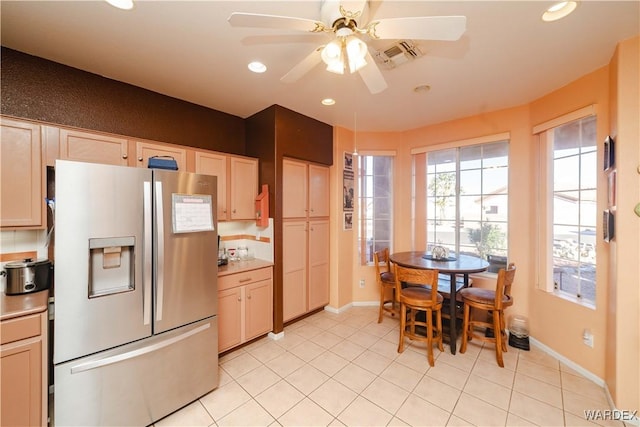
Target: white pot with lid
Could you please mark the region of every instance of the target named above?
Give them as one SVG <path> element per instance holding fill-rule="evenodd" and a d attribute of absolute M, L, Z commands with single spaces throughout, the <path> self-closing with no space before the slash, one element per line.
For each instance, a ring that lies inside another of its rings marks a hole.
<path fill-rule="evenodd" d="M 27 258 L 21 261 L 16 261 L 5 264 L 4 271 L 0 272 L 0 275 L 6 275 L 7 279 L 5 293 L 7 295 L 14 295 L 40 291 L 49 288 L 53 275 L 53 267 L 51 261 L 46 259 L 36 260 L 35 261 L 31 258 Z"/>

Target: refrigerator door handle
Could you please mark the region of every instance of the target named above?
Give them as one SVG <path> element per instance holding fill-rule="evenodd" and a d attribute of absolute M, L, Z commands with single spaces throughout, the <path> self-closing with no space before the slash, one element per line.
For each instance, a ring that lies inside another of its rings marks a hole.
<path fill-rule="evenodd" d="M 157 252 L 156 273 L 156 321 L 162 320 L 163 306 L 164 276 L 164 219 L 163 204 L 162 181 L 155 181 L 156 222 L 157 226 L 157 244 L 156 248 Z"/>
<path fill-rule="evenodd" d="M 87 362 L 71 367 L 70 372 L 74 374 L 102 367 L 106 366 L 126 360 L 142 356 L 149 353 L 154 352 L 183 340 L 206 330 L 211 326 L 211 323 L 207 323 L 184 333 L 173 337 L 142 348 L 92 361 Z"/>
<path fill-rule="evenodd" d="M 144 206 L 144 227 L 143 264 L 143 324 L 148 325 L 151 321 L 151 296 L 152 274 L 152 206 L 151 183 L 145 180 L 143 188 Z"/>

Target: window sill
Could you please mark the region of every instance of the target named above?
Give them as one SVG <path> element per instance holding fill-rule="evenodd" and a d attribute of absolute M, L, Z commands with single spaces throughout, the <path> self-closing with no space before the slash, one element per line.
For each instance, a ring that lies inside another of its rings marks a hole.
<path fill-rule="evenodd" d="M 562 299 L 576 304 L 595 311 L 596 307 L 595 304 L 581 299 L 575 296 L 562 291 L 554 290 L 550 292 L 555 296 Z"/>

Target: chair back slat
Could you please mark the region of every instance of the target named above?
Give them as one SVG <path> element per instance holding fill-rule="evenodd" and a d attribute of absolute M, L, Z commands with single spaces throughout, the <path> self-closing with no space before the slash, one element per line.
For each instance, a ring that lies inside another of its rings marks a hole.
<path fill-rule="evenodd" d="M 373 256 L 376 275 L 376 280 L 379 281 L 383 272 L 388 272 L 392 271 L 390 267 L 389 252 L 389 248 L 385 248 L 378 251 L 374 252 Z M 382 261 L 385 263 L 381 266 Z M 384 266 L 384 270 L 380 269 Z"/>
<path fill-rule="evenodd" d="M 418 269 L 402 267 L 396 264 L 395 267 L 396 291 L 399 296 L 401 292 L 403 282 L 408 286 L 426 286 L 430 287 L 431 294 L 430 295 L 432 301 L 436 301 L 438 294 L 438 270 Z"/>
<path fill-rule="evenodd" d="M 510 263 L 507 269 L 503 268 L 499 270 L 497 282 L 496 286 L 495 301 L 495 309 L 499 310 L 502 309 L 503 303 L 503 295 L 511 297 L 511 290 L 515 275 L 516 268 L 514 263 Z"/>

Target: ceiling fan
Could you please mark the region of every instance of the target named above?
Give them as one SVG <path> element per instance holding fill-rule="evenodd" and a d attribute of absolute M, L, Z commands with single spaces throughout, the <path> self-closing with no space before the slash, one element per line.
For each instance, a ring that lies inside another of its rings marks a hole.
<path fill-rule="evenodd" d="M 320 11 L 320 20 L 283 16 L 237 12 L 231 14 L 227 21 L 234 27 L 266 28 L 292 30 L 329 35 L 332 39 L 327 43 L 316 48 L 306 57 L 280 79 L 284 82 L 295 82 L 321 62 L 325 62 L 328 71 L 342 75 L 346 69 L 351 73 L 358 72 L 371 93 L 375 94 L 387 89 L 387 84 L 369 51 L 366 41 L 384 39 L 442 40 L 451 41 L 458 40 L 466 30 L 466 16 L 430 16 L 375 19 L 367 22 L 369 2 L 365 0 L 322 0 Z"/>

